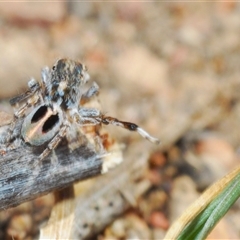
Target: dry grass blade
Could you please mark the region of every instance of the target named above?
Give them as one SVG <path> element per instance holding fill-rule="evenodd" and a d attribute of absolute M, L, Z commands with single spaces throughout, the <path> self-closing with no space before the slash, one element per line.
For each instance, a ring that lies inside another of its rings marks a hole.
<path fill-rule="evenodd" d="M 71 230 L 73 226 L 74 222 L 74 210 L 75 206 L 74 193 L 73 186 L 69 186 L 69 187 L 63 189 L 57 192 L 55 192 L 56 203 L 52 211 L 50 219 L 47 225 L 48 226 L 43 227 L 41 231 L 40 238 L 38 239 L 70 239 Z"/>
<path fill-rule="evenodd" d="M 225 188 L 228 183 L 240 173 L 240 167 L 237 167 L 237 168 L 215 183 L 210 187 L 197 199 L 171 227 L 168 231 L 164 239 L 167 240 L 173 239 L 177 239 L 179 235 L 186 225 L 192 221 L 203 209 L 205 209 L 208 204 L 215 199 L 218 194 Z"/>

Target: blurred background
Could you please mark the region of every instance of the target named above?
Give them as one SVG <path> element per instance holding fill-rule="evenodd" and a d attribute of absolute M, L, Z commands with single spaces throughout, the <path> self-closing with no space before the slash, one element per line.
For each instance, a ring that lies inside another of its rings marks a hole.
<path fill-rule="evenodd" d="M 152 183 L 152 188 L 142 199 L 142 208 L 137 213 L 133 211 L 124 215 L 122 221 L 131 221 L 131 231 L 126 230 L 124 237 L 129 238 L 134 230 L 139 238 L 161 239 L 170 224 L 205 188 L 231 170 L 239 163 L 239 149 L 240 135 L 238 131 L 240 119 L 240 67 L 240 4 L 235 2 L 182 3 L 140 2 L 42 2 L 0 3 L 0 111 L 12 112 L 6 100 L 26 90 L 28 80 L 33 77 L 39 81 L 41 68 L 45 66 L 52 66 L 57 59 L 66 57 L 78 60 L 87 65 L 90 77 L 100 85 L 100 97 L 103 111 L 122 120 L 135 122 L 161 140 L 161 146 L 155 147 L 146 142 L 145 151 L 149 152 L 150 164 L 150 172 L 148 176 Z M 240 238 L 239 213 L 239 201 L 215 230 L 210 238 Z M 14 209 L 1 214 L 2 224 L 1 233 L 4 238 L 14 236 Z M 112 133 L 119 142 L 144 141 L 137 135 L 110 127 Z M 109 230 L 102 231 L 101 239 L 117 237 Z M 40 201 L 41 206 L 50 208 L 52 201 L 50 197 Z M 29 228 L 25 237 L 31 238 L 33 229 Z M 17 211 L 25 214 L 28 219 L 32 219 L 24 210 Z"/>

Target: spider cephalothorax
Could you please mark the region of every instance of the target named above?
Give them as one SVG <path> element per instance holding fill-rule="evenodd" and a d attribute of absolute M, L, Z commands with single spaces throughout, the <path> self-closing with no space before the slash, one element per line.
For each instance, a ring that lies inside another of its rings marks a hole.
<path fill-rule="evenodd" d="M 22 94 L 10 100 L 10 103 L 14 106 L 20 105 L 14 113 L 14 119 L 10 126 L 8 133 L 5 139 L 5 143 L 9 143 L 13 139 L 12 134 L 16 123 L 18 119 L 23 119 L 19 138 L 22 138 L 26 142 L 33 146 L 39 146 L 47 144 L 46 148 L 39 157 L 40 160 L 44 159 L 53 149 L 55 149 L 73 123 L 80 127 L 91 125 L 94 126 L 103 124 L 107 125 L 109 124 L 122 127 L 131 131 L 135 131 L 148 140 L 155 143 L 159 143 L 159 140 L 151 136 L 144 130 L 137 125 L 133 123 L 118 120 L 118 119 L 102 114 L 100 110 L 96 108 L 85 107 L 84 103 L 91 101 L 94 96 L 98 93 L 98 85 L 95 83 L 84 93 L 81 86 L 87 82 L 89 77 L 85 66 L 79 62 L 68 59 L 59 59 L 50 70 L 48 67 L 42 69 L 42 77 L 39 83 L 32 78 L 28 83 L 29 90 Z M 5 150 L 0 150 L 1 153 L 5 153 Z"/>
<path fill-rule="evenodd" d="M 89 78 L 89 76 L 86 71 L 86 67 L 82 64 L 78 62 L 68 59 L 59 59 L 54 65 L 50 71 L 50 78 L 47 84 L 47 88 L 45 94 L 49 101 L 56 102 L 60 105 L 65 109 L 71 108 L 77 105 L 80 99 L 81 92 L 80 90 L 80 86 L 86 83 Z"/>

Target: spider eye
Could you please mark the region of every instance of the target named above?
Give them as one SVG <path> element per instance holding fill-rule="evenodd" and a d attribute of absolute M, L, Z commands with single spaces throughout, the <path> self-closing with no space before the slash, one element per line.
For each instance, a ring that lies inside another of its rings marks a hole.
<path fill-rule="evenodd" d="M 59 116 L 57 115 L 51 115 L 46 121 L 43 126 L 42 128 L 42 132 L 45 133 L 46 133 L 52 129 L 59 121 Z"/>
<path fill-rule="evenodd" d="M 52 68 L 52 70 L 55 70 L 56 68 L 55 64 Z"/>
<path fill-rule="evenodd" d="M 37 122 L 46 115 L 47 111 L 47 107 L 45 106 L 41 106 L 35 113 L 32 118 L 31 121 L 31 123 L 35 123 Z"/>

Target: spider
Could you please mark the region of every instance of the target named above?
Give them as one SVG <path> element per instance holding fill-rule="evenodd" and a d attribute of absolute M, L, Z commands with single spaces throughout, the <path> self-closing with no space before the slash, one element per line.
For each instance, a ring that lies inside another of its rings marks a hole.
<path fill-rule="evenodd" d="M 19 103 L 23 104 L 14 112 L 14 119 L 10 125 L 5 142 L 11 142 L 14 137 L 12 136 L 16 123 L 19 119 L 23 119 L 20 135 L 24 141 L 32 146 L 41 146 L 47 142 L 47 146 L 39 156 L 40 160 L 44 159 L 48 154 L 56 148 L 72 124 L 76 123 L 80 126 L 92 125 L 109 124 L 125 128 L 131 131 L 136 131 L 143 137 L 154 143 L 159 143 L 159 140 L 150 135 L 136 124 L 129 122 L 121 121 L 116 118 L 104 115 L 98 109 L 85 107 L 81 102 L 88 102 L 97 94 L 99 89 L 98 85 L 94 82 L 86 92 L 83 92 L 82 87 L 89 79 L 86 67 L 79 62 L 69 59 L 59 59 L 50 70 L 48 67 L 43 68 L 41 74 L 41 82 L 31 79 L 28 83 L 28 90 L 24 93 L 11 99 L 10 102 L 11 105 L 17 107 Z M 34 110 L 27 112 L 32 106 Z"/>

